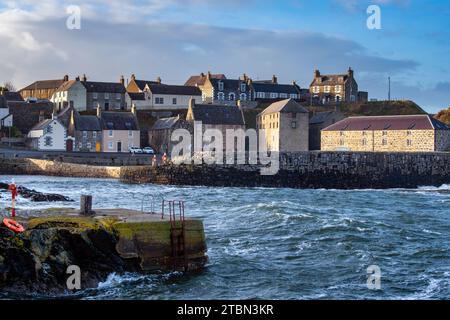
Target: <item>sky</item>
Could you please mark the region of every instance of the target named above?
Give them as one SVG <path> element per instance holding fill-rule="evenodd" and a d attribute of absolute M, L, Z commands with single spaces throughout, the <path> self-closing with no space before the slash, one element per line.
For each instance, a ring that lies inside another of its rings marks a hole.
<path fill-rule="evenodd" d="M 352 66 L 361 91 L 369 91 L 369 98 L 387 99 L 389 76 L 392 82 L 392 99 L 411 99 L 431 113 L 450 107 L 450 2 L 446 0 L 176 0 L 39 0 L 0 0 L 0 84 L 10 80 L 18 89 L 36 80 L 62 78 L 66 73 L 72 78 L 84 74 L 92 81 L 118 81 L 121 74 L 128 80 L 133 72 L 138 79 L 153 80 L 160 76 L 163 82 L 169 84 L 183 84 L 189 76 L 203 72 L 224 73 L 229 78 L 236 78 L 245 73 L 254 79 L 270 79 L 274 73 L 281 83 L 290 83 L 295 80 L 302 88 L 307 88 L 312 81 L 314 69 L 319 69 L 323 74 L 344 73 Z M 367 9 L 372 4 L 380 7 L 381 29 L 370 30 L 367 26 Z M 70 15 L 66 9 L 72 5 L 80 7 L 81 29 L 67 29 L 66 22 Z"/>

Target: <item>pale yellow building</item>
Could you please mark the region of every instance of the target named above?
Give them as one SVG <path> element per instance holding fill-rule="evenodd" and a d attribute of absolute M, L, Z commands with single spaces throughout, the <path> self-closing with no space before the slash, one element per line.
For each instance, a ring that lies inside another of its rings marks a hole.
<path fill-rule="evenodd" d="M 340 121 L 322 130 L 321 139 L 321 151 L 352 151 L 375 152 L 421 152 L 450 151 L 450 126 L 433 118 L 429 115 L 399 115 L 395 116 L 350 117 Z"/>
<path fill-rule="evenodd" d="M 264 129 L 266 142 L 268 151 L 285 152 L 308 151 L 309 147 L 309 112 L 293 99 L 287 99 L 272 104 L 257 116 L 257 125 L 258 129 Z"/>

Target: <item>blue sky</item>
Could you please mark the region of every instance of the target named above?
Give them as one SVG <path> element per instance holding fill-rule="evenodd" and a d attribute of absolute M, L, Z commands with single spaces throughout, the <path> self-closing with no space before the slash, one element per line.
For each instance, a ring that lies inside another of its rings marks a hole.
<path fill-rule="evenodd" d="M 0 41 L 7 44 L 6 50 L 0 51 L 0 82 L 11 80 L 19 87 L 37 78 L 56 78 L 68 72 L 72 77 L 85 72 L 91 79 L 113 81 L 123 73 L 127 78 L 132 72 L 141 78 L 155 78 L 160 75 L 165 82 L 182 83 L 193 73 L 210 71 L 226 73 L 228 77 L 236 77 L 245 72 L 254 78 L 269 78 L 275 73 L 283 83 L 295 80 L 304 87 L 308 86 L 316 67 L 324 73 L 344 72 L 350 66 L 354 67 L 361 90 L 368 90 L 371 98 L 384 99 L 387 94 L 387 77 L 392 76 L 393 98 L 411 98 L 431 113 L 450 106 L 450 2 L 441 0 L 335 0 L 313 1 L 291 0 L 282 1 L 268 0 L 227 1 L 209 0 L 142 0 L 138 1 L 76 0 L 68 1 L 44 0 L 38 1 L 20 0 L 16 1 L 0 1 Z M 82 30 L 69 30 L 65 28 L 66 13 L 64 8 L 70 4 L 79 5 L 82 9 Z M 372 3 L 381 7 L 382 30 L 369 30 L 366 26 L 367 8 Z"/>

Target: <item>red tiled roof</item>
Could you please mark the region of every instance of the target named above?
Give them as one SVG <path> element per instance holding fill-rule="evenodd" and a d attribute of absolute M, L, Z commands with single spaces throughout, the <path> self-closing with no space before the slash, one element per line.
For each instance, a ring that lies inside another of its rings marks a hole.
<path fill-rule="evenodd" d="M 398 115 L 396 116 L 377 116 L 355 117 L 350 117 L 340 121 L 322 130 L 325 131 L 352 131 L 375 130 L 431 130 L 435 129 L 440 130 L 450 130 L 450 126 L 443 123 L 433 118 L 429 115 Z"/>

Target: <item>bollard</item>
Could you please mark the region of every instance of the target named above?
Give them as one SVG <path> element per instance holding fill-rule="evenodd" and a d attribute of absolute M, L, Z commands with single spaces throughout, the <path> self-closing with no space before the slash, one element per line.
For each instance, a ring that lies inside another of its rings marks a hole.
<path fill-rule="evenodd" d="M 92 211 L 92 196 L 90 195 L 81 195 L 80 204 L 80 211 L 79 213 L 80 215 L 89 216 L 95 215 L 95 213 L 96 212 Z"/>

